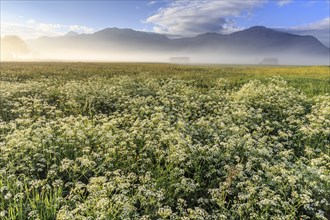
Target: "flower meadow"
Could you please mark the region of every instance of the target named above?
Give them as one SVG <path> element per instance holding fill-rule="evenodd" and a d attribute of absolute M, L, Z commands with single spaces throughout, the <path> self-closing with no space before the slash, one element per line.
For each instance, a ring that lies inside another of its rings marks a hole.
<path fill-rule="evenodd" d="M 113 74 L 107 75 L 101 68 L 81 77 L 70 75 L 70 69 L 74 65 L 64 64 L 18 66 L 6 64 L 2 68 L 0 85 L 0 219 L 188 219 L 330 219 L 330 95 L 326 93 L 308 94 L 284 77 L 269 77 L 261 79 L 250 77 L 233 79 L 222 77 L 221 72 L 232 71 L 231 67 L 212 69 L 212 73 L 219 77 L 194 77 L 197 67 L 182 68 L 184 78 L 178 74 L 158 76 L 148 71 L 148 67 L 128 64 L 122 65 L 123 74 L 115 74 L 119 67 L 105 66 Z M 323 87 L 327 92 L 329 86 L 325 79 Z M 36 78 L 37 71 L 43 73 Z M 165 73 L 169 66 L 163 67 Z M 62 74 L 54 73 L 55 69 Z"/>

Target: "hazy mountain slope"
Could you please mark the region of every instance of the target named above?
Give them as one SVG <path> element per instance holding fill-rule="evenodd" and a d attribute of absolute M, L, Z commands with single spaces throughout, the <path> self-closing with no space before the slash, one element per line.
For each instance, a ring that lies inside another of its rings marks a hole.
<path fill-rule="evenodd" d="M 241 31 L 236 32 L 229 35 L 230 40 L 236 45 L 238 45 L 243 49 L 255 50 L 259 52 L 265 51 L 275 51 L 273 52 L 287 51 L 306 52 L 318 54 L 324 54 L 330 49 L 326 47 L 314 37 L 310 36 L 301 36 L 283 32 L 276 31 L 272 29 L 267 28 L 260 26 L 256 26 L 251 28 Z"/>
<path fill-rule="evenodd" d="M 53 55 L 53 56 L 64 53 L 73 59 L 79 55 L 85 55 L 86 59 L 89 57 L 100 57 L 107 60 L 118 57 L 128 60 L 135 56 L 137 59 L 150 57 L 154 58 L 158 57 L 160 61 L 166 62 L 168 57 L 172 56 L 183 55 L 192 57 L 198 62 L 202 58 L 202 62 L 210 60 L 210 62 L 219 62 L 238 58 L 243 61 L 249 63 L 252 57 L 256 60 L 266 56 L 277 57 L 283 60 L 299 57 L 299 60 L 313 60 L 322 64 L 328 64 L 329 56 L 329 48 L 325 46 L 312 36 L 303 36 L 286 33 L 260 26 L 256 26 L 245 30 L 240 31 L 227 35 L 223 35 L 215 33 L 207 33 L 189 38 L 170 39 L 164 35 L 152 33 L 137 31 L 130 29 L 107 28 L 92 34 L 78 34 L 71 32 L 63 36 L 57 37 L 44 37 L 28 42 L 31 49 L 41 54 Z"/>

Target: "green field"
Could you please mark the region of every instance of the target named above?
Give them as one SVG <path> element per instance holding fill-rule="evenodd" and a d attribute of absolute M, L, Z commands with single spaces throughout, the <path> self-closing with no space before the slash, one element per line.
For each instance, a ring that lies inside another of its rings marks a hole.
<path fill-rule="evenodd" d="M 122 63 L 1 63 L 0 84 L 0 219 L 330 219 L 330 67 L 313 67 L 219 66 Z"/>

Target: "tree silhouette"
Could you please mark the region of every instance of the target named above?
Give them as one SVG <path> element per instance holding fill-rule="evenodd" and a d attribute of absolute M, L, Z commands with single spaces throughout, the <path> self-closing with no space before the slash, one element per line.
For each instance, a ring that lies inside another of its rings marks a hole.
<path fill-rule="evenodd" d="M 16 59 L 21 55 L 25 55 L 29 53 L 29 50 L 26 44 L 22 39 L 15 35 L 8 35 L 10 36 L 5 36 L 2 38 L 1 39 L 1 46 L 0 44 L 1 52 L 1 60 L 11 60 Z"/>

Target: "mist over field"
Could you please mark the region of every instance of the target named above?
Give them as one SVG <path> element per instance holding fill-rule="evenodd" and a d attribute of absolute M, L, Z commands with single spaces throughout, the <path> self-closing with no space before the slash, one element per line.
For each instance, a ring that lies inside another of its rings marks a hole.
<path fill-rule="evenodd" d="M 329 48 L 324 45 L 312 36 L 301 36 L 278 31 L 264 27 L 258 26 L 226 35 L 225 34 L 207 33 L 191 37 L 170 39 L 165 35 L 153 33 L 137 31 L 130 29 L 109 28 L 90 34 L 79 34 L 74 32 L 70 32 L 63 36 L 55 37 L 41 37 L 37 39 L 24 41 L 15 36 L 7 36 L 2 38 L 1 57 L 1 61 L 82 61 L 105 62 L 169 62 L 189 64 L 201 63 L 218 64 L 240 64 L 289 65 L 329 65 Z M 265 58 L 272 62 L 264 62 Z"/>

